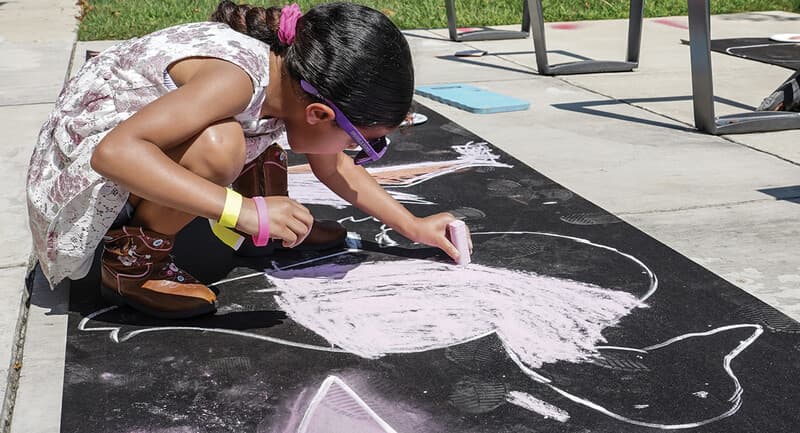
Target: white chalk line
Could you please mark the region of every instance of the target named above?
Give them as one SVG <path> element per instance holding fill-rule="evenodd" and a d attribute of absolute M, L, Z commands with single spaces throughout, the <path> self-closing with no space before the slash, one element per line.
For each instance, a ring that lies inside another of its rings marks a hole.
<path fill-rule="evenodd" d="M 560 408 L 535 397 L 527 393 L 518 391 L 510 391 L 506 397 L 507 402 L 539 414 L 548 419 L 551 418 L 563 423 L 570 419 L 569 413 Z"/>
<path fill-rule="evenodd" d="M 273 269 L 278 270 L 290 269 L 305 264 L 320 260 L 322 260 L 341 255 L 354 252 L 360 252 L 361 250 L 351 248 L 346 250 L 309 260 L 298 262 L 282 267 L 278 267 L 276 261 L 272 261 Z M 220 280 L 208 285 L 209 287 L 216 286 L 227 283 L 260 276 L 265 276 L 267 272 L 263 271 Z M 271 292 L 267 289 L 265 290 L 258 290 L 254 292 Z"/>
<path fill-rule="evenodd" d="M 482 142 L 470 141 L 462 145 L 453 145 L 450 147 L 460 155 L 454 160 L 422 162 L 395 166 L 380 167 L 373 170 L 367 170 L 372 174 L 379 174 L 383 172 L 414 168 L 423 168 L 427 166 L 439 167 L 446 164 L 450 164 L 449 168 L 420 175 L 401 184 L 396 184 L 382 185 L 386 188 L 392 189 L 397 188 L 406 188 L 413 187 L 432 179 L 464 170 L 468 168 L 486 167 L 513 168 L 513 166 L 508 164 L 498 162 L 501 156 L 493 153 L 487 142 Z"/>
<path fill-rule="evenodd" d="M 755 324 L 741 324 L 721 327 L 705 332 L 691 333 L 678 336 L 661 343 L 640 349 L 617 346 L 598 346 L 597 348 L 610 348 L 645 353 L 649 350 L 657 349 L 688 338 L 709 336 L 716 333 L 738 328 L 751 327 L 755 329 L 754 333 L 724 358 L 723 367 L 728 375 L 734 382 L 736 390 L 729 399 L 734 404 L 729 410 L 717 416 L 692 423 L 672 424 L 649 423 L 628 418 L 613 412 L 593 402 L 574 395 L 551 384 L 551 380 L 525 366 L 513 351 L 506 349 L 506 353 L 519 368 L 535 381 L 545 385 L 572 401 L 597 411 L 607 416 L 633 425 L 670 430 L 693 428 L 715 422 L 735 414 L 742 405 L 743 388 L 731 367 L 731 361 L 756 340 L 763 332 L 763 327 Z M 244 332 L 221 329 L 194 327 L 164 327 L 144 329 L 130 332 L 119 339 L 119 327 L 85 328 L 86 323 L 97 316 L 118 307 L 109 307 L 90 314 L 81 320 L 78 329 L 82 331 L 110 331 L 111 340 L 119 344 L 142 333 L 172 330 L 185 330 L 220 333 L 253 338 L 278 344 L 305 349 L 339 353 L 349 353 L 339 348 L 311 345 Z M 650 268 L 637 258 L 612 247 L 592 242 L 586 239 L 550 233 L 527 231 L 513 232 L 477 232 L 472 235 L 533 234 L 568 239 L 610 251 L 629 259 L 644 269 L 650 281 L 650 288 L 639 300 L 643 302 L 656 292 L 658 285 L 657 277 Z M 276 270 L 283 270 L 362 250 L 352 248 L 337 253 L 296 263 L 279 268 L 273 264 Z M 216 282 L 218 284 L 267 274 L 262 272 Z M 474 341 L 492 334 L 496 334 L 496 329 L 483 335 L 476 336 L 453 345 Z M 360 222 L 368 218 L 357 220 L 351 217 L 352 221 Z M 397 353 L 416 353 L 411 350 Z M 436 350 L 441 348 L 430 348 Z"/>
<path fill-rule="evenodd" d="M 626 347 L 614 346 L 602 345 L 604 346 L 595 346 L 596 349 L 607 349 L 616 350 L 627 351 L 631 351 L 639 353 L 648 353 L 646 350 L 630 348 Z"/>
<path fill-rule="evenodd" d="M 517 234 L 530 234 L 546 236 L 567 239 L 586 244 L 613 252 L 626 258 L 633 262 L 642 268 L 647 275 L 650 282 L 648 290 L 640 299 L 641 303 L 645 301 L 653 295 L 657 291 L 658 285 L 658 279 L 654 272 L 640 260 L 634 256 L 620 251 L 615 248 L 601 244 L 595 243 L 586 239 L 570 236 L 551 233 L 530 231 L 514 231 L 512 232 L 476 232 L 471 235 L 494 235 Z"/>
<path fill-rule="evenodd" d="M 462 145 L 454 145 L 450 147 L 460 155 L 455 159 L 443 161 L 430 161 L 368 169 L 369 174 L 375 178 L 385 188 L 387 193 L 401 203 L 412 204 L 433 205 L 434 203 L 414 194 L 401 192 L 400 189 L 413 187 L 432 179 L 471 168 L 480 167 L 494 167 L 511 168 L 511 165 L 498 162 L 501 156 L 493 153 L 487 142 L 470 141 Z M 309 172 L 293 173 L 290 166 L 289 181 L 290 188 L 293 192 L 293 198 L 305 204 L 316 204 L 325 205 L 340 209 L 346 208 L 349 204 L 337 195 L 326 189 L 318 187 L 317 179 Z M 381 183 L 380 175 L 399 171 L 416 170 L 428 171 L 423 174 L 419 174 L 399 183 Z"/>
<path fill-rule="evenodd" d="M 138 335 L 147 333 L 167 331 L 195 331 L 217 333 L 245 337 L 298 348 L 337 353 L 350 353 L 338 348 L 304 344 L 278 338 L 240 331 L 216 328 L 174 326 L 170 327 L 158 327 L 141 329 L 129 332 L 120 336 L 121 327 L 105 327 L 87 328 L 86 326 L 91 320 L 100 315 L 118 308 L 117 306 L 112 306 L 97 311 L 88 315 L 81 320 L 78 326 L 78 330 L 86 332 L 108 331 L 111 340 L 116 343 L 122 343 Z"/>
<path fill-rule="evenodd" d="M 356 218 L 351 216 L 337 220 L 337 222 L 341 224 L 345 222 L 361 223 L 366 221 L 371 220 L 381 225 L 380 230 L 374 237 L 375 242 L 382 247 L 393 247 L 399 245 L 399 243 L 393 240 L 388 233 L 394 230 L 393 229 L 376 218 L 371 216 L 360 218 Z M 361 251 L 358 247 L 361 245 L 360 240 L 361 242 L 360 233 L 356 236 L 350 237 L 348 234 L 347 245 L 352 247 Z"/>
<path fill-rule="evenodd" d="M 308 407 L 298 428 L 297 433 L 307 433 L 308 425 L 311 421 L 314 412 L 321 403 L 332 385 L 337 385 L 349 395 L 359 406 L 362 409 L 383 429 L 388 433 L 398 433 L 385 421 L 354 392 L 345 382 L 336 376 L 332 375 L 326 378 L 321 385 L 318 391 L 313 398 Z"/>
<path fill-rule="evenodd" d="M 777 46 L 800 46 L 800 42 L 790 42 L 786 43 L 762 44 L 748 45 L 736 46 L 727 48 L 725 52 L 730 55 L 738 56 L 733 51 L 733 50 L 757 48 Z M 788 62 L 795 63 L 800 62 L 800 60 L 786 59 L 781 59 L 781 62 Z M 746 58 L 754 58 L 754 57 L 743 54 Z"/>
<path fill-rule="evenodd" d="M 725 326 L 704 332 L 683 334 L 660 343 L 640 349 L 627 348 L 608 346 L 616 349 L 637 351 L 637 352 L 658 349 L 688 338 L 709 336 L 717 333 L 740 328 L 754 328 L 753 334 L 742 342 L 724 357 L 723 368 L 735 384 L 735 390 L 732 397 L 727 400 L 734 404 L 725 412 L 716 416 L 692 423 L 674 424 L 649 423 L 628 418 L 613 412 L 593 402 L 574 395 L 549 383 L 545 384 L 563 396 L 574 402 L 593 409 L 610 417 L 631 424 L 646 427 L 673 430 L 694 428 L 715 422 L 728 417 L 738 412 L 742 404 L 743 389 L 737 377 L 730 366 L 732 360 L 757 339 L 763 332 L 763 327 L 756 324 L 740 324 Z"/>

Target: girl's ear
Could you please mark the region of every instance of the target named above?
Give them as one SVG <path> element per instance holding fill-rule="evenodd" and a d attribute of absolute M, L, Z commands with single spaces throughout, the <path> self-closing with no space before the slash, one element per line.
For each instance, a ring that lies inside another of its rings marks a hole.
<path fill-rule="evenodd" d="M 316 125 L 325 122 L 329 122 L 335 120 L 335 114 L 329 106 L 321 103 L 313 103 L 306 106 L 305 111 L 306 122 L 311 125 Z"/>

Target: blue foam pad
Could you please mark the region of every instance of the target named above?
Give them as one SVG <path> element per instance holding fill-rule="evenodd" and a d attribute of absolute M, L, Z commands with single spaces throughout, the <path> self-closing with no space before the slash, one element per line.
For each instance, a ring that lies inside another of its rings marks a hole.
<path fill-rule="evenodd" d="M 474 113 L 484 114 L 525 110 L 529 108 L 529 102 L 500 94 L 466 84 L 445 84 L 441 85 L 420 86 L 416 87 L 416 93 L 440 102 Z"/>

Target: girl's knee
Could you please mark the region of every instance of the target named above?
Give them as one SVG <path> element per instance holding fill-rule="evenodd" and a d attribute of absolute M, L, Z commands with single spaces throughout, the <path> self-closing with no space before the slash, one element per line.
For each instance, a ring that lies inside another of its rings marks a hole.
<path fill-rule="evenodd" d="M 221 185 L 227 185 L 233 182 L 241 172 L 246 157 L 245 138 L 240 124 L 233 119 L 229 119 L 210 126 L 193 139 L 180 159 L 179 163 L 191 171 L 211 181 Z"/>

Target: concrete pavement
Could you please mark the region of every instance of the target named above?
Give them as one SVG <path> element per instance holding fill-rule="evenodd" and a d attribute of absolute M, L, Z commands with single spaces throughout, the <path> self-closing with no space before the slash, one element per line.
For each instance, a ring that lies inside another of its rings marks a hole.
<path fill-rule="evenodd" d="M 78 10 L 74 0 L 9 0 L 0 3 L 0 108 L 0 130 L 4 132 L 0 155 L 0 183 L 4 192 L 0 200 L 0 220 L 5 221 L 0 230 L 5 249 L 0 253 L 0 296 L 5 300 L 0 306 L 0 393 L 3 397 L 0 415 L 0 432 L 8 429 L 8 417 L 14 406 L 19 376 L 23 372 L 22 347 L 28 309 L 24 306 L 27 299 L 23 284 L 30 250 L 30 236 L 28 232 L 24 188 L 28 162 L 39 129 L 51 108 L 62 86 L 69 63 L 76 36 Z"/>
<path fill-rule="evenodd" d="M 693 132 L 688 48 L 679 41 L 688 38 L 685 16 L 645 21 L 641 65 L 634 73 L 554 77 L 537 76 L 531 39 L 461 43 L 449 42 L 445 30 L 406 31 L 414 54 L 418 84 L 464 82 L 531 101 L 530 111 L 477 116 L 424 98 L 417 99 L 545 174 L 794 318 L 800 320 L 800 228 L 800 131 L 716 137 Z M 20 222 L 0 228 L 9 250 L 0 253 L 0 292 L 13 301 L 0 306 L 0 390 L 6 397 L 3 414 L 15 409 L 8 431 L 15 433 L 59 432 L 66 321 L 64 314 L 67 288 L 52 293 L 46 286 L 33 287 L 33 301 L 26 321 L 22 321 L 23 277 L 30 244 L 26 230 L 23 185 L 27 161 L 37 133 L 62 84 L 74 43 L 76 7 L 69 0 L 22 0 L 0 3 L 0 102 L 0 125 L 6 133 L 0 181 L 7 192 L 3 197 L 4 220 Z M 713 53 L 717 95 L 733 102 L 717 105 L 719 115 L 735 112 L 738 105 L 754 106 L 790 74 L 788 70 Z M 547 27 L 552 64 L 574 56 L 619 59 L 624 56 L 626 21 L 616 20 Z M 756 36 L 796 32 L 800 15 L 770 12 L 716 16 L 712 18 L 713 37 Z M 74 71 L 82 61 L 85 49 L 104 49 L 110 41 L 79 43 L 73 52 Z M 487 49 L 490 54 L 481 58 L 455 59 L 453 52 L 471 47 Z M 20 322 L 26 331 L 23 358 L 12 360 Z M 21 370 L 10 368 L 10 382 L 6 382 L 8 367 L 21 360 Z"/>
<path fill-rule="evenodd" d="M 535 64 L 531 40 L 488 41 L 469 44 L 489 51 L 489 65 L 506 60 L 504 68 L 477 65 L 485 59 L 461 61 L 448 55 L 464 47 L 442 40 L 411 37 L 420 84 L 464 81 L 532 101 L 531 111 L 489 116 L 474 115 L 430 100 L 425 103 L 560 183 L 611 212 L 790 316 L 800 320 L 800 253 L 798 221 L 800 217 L 800 130 L 716 137 L 694 132 L 688 49 L 680 40 L 689 38 L 686 16 L 645 20 L 640 69 L 632 73 L 545 77 L 531 74 Z M 786 69 L 713 53 L 716 95 L 730 102 L 717 104 L 718 115 L 738 112 L 741 106 L 756 106 L 792 73 Z M 550 55 L 551 64 L 575 59 L 568 54 L 607 59 L 623 59 L 625 52 L 626 20 L 614 20 L 547 27 L 548 48 L 556 53 Z M 800 15 L 774 12 L 712 16 L 713 38 L 760 36 L 796 31 Z M 425 33 L 446 37 L 446 31 L 439 30 Z"/>

